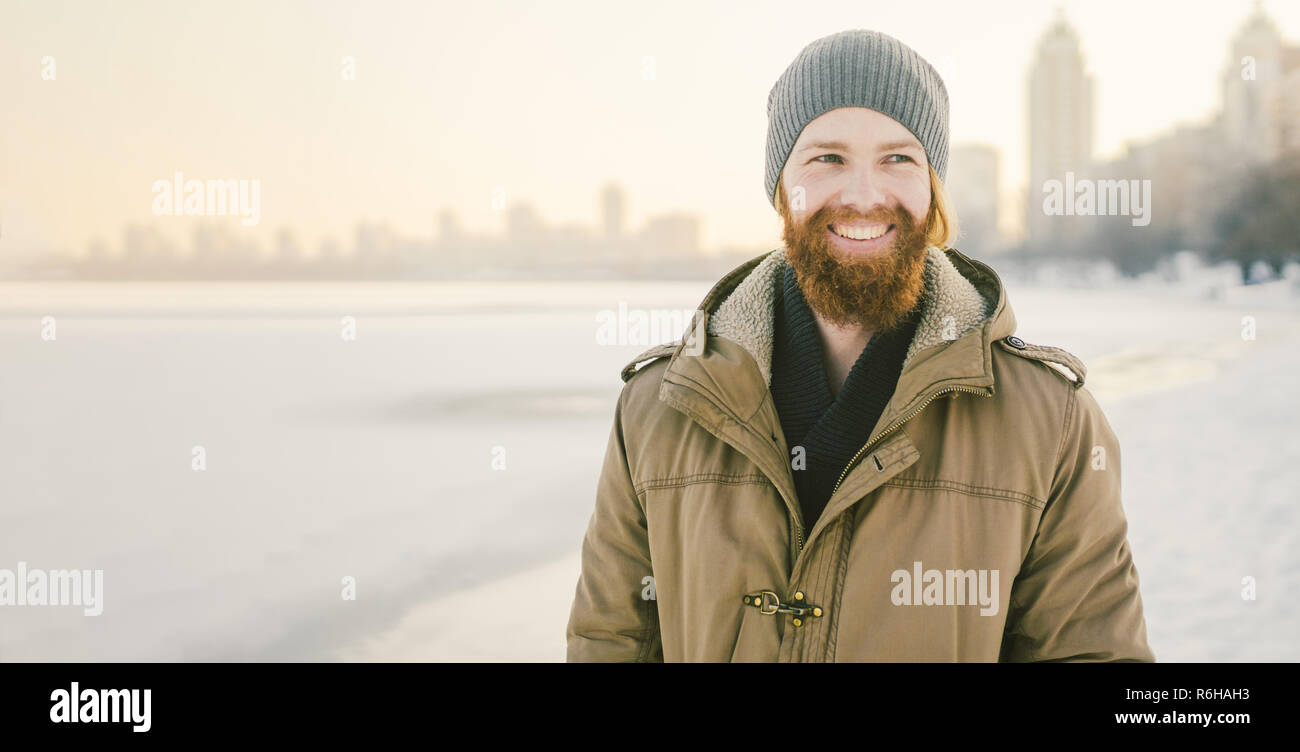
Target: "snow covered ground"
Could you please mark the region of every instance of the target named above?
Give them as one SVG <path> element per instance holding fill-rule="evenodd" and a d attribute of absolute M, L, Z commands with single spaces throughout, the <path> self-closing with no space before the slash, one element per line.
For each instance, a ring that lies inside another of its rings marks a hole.
<path fill-rule="evenodd" d="M 644 347 L 597 345 L 597 313 L 619 308 L 692 309 L 710 283 L 583 282 L 463 284 L 0 284 L 0 568 L 103 569 L 104 613 L 92 617 L 73 607 L 0 607 L 0 660 L 562 660 L 564 628 L 578 573 L 578 553 L 619 388 L 618 367 Z M 1125 502 L 1152 646 L 1159 660 L 1298 660 L 1300 568 L 1300 401 L 1293 390 L 1300 361 L 1300 303 L 1278 284 L 1228 288 L 1215 299 L 1175 287 L 1115 285 L 1106 291 L 1011 284 L 1010 296 L 1024 340 L 1068 348 L 1086 361 L 1089 383 L 1122 443 Z M 44 342 L 41 318 L 53 315 L 58 338 Z M 190 468 L 195 445 L 206 451 L 207 470 Z M 344 577 L 356 578 L 356 600 L 341 598 Z M 340 337 L 345 315 L 355 320 L 356 340 Z M 1241 598 L 1244 577 L 1255 578 L 1256 600 Z"/>

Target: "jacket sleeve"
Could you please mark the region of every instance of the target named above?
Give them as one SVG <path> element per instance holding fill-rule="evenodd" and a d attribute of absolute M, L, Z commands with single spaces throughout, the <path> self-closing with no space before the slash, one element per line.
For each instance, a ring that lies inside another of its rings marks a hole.
<path fill-rule="evenodd" d="M 1013 581 L 1000 661 L 1084 661 L 1155 662 L 1155 656 L 1148 645 L 1138 575 L 1126 537 L 1127 523 L 1121 502 L 1121 471 L 1119 443 L 1095 398 L 1083 387 L 1071 388 L 1065 412 L 1064 431 L 1052 486 L 1034 538 L 1019 573 Z"/>
<path fill-rule="evenodd" d="M 629 470 L 623 425 L 625 402 L 630 389 L 629 383 L 619 400 L 598 483 L 595 505 L 582 545 L 580 575 L 566 631 L 566 660 L 570 662 L 654 662 L 663 660 L 645 514 L 634 488 Z"/>

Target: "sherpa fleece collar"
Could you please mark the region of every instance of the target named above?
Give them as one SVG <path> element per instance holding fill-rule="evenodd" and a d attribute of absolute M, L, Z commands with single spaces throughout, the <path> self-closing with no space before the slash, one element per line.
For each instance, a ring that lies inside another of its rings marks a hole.
<path fill-rule="evenodd" d="M 928 246 L 925 266 L 922 312 L 916 331 L 903 362 L 904 370 L 915 355 L 925 349 L 960 337 L 983 322 L 998 303 L 984 295 L 956 268 L 943 251 L 934 246 Z M 787 263 L 783 247 L 768 254 L 735 288 L 708 318 L 708 334 L 734 340 L 753 356 L 769 388 L 771 383 L 771 366 L 774 337 L 774 309 L 777 275 L 783 275 Z"/>

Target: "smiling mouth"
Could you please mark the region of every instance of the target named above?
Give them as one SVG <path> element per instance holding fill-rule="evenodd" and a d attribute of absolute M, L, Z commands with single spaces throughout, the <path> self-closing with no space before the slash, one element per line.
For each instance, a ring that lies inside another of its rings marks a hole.
<path fill-rule="evenodd" d="M 843 225 L 828 224 L 826 228 L 842 239 L 864 242 L 878 239 L 887 234 L 894 228 L 894 224 L 874 223 L 872 224 Z"/>

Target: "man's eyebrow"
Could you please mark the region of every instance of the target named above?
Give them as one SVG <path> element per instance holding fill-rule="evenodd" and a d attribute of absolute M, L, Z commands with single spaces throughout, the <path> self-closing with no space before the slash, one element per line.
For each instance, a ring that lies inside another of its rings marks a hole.
<path fill-rule="evenodd" d="M 807 144 L 801 147 L 799 151 L 804 151 L 818 149 L 824 149 L 846 151 L 850 150 L 846 143 L 838 141 L 825 141 Z M 920 149 L 922 148 L 919 144 L 913 141 L 893 141 L 876 147 L 878 151 L 886 151 L 905 148 Z"/>

